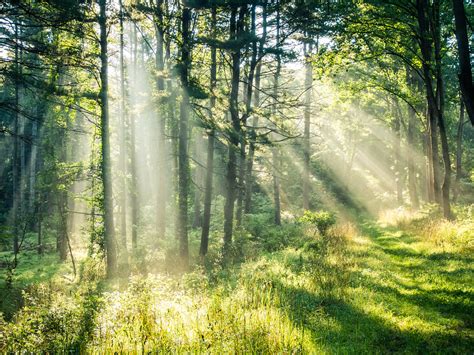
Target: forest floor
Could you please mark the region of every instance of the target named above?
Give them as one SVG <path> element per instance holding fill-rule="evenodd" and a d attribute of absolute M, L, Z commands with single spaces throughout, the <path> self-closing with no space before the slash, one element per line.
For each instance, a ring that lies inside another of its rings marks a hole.
<path fill-rule="evenodd" d="M 30 305 L 17 314 L 13 322 L 0 323 L 0 348 L 5 350 L 32 349 L 56 350 L 63 349 L 108 353 L 113 351 L 132 352 L 163 351 L 203 353 L 271 353 L 292 352 L 315 353 L 471 353 L 474 348 L 474 258 L 471 249 L 460 251 L 443 242 L 433 244 L 415 233 L 368 220 L 358 225 L 343 225 L 328 237 L 314 237 L 310 232 L 305 239 L 292 240 L 292 244 L 271 251 L 259 250 L 256 242 L 246 246 L 256 254 L 230 266 L 208 268 L 200 267 L 183 277 L 151 273 L 112 283 L 90 282 L 85 286 L 74 286 L 67 292 L 51 284 L 30 296 Z"/>

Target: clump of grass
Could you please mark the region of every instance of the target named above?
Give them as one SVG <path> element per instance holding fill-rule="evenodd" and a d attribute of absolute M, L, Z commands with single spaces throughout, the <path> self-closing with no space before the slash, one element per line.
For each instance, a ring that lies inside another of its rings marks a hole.
<path fill-rule="evenodd" d="M 439 210 L 430 205 L 419 211 L 414 211 L 404 208 L 400 208 L 383 212 L 380 216 L 379 221 L 382 225 L 395 227 L 420 238 L 420 242 L 425 244 L 432 251 L 471 253 L 474 249 L 474 214 L 472 210 L 473 206 L 461 208 L 453 207 L 457 216 L 455 220 L 448 220 L 443 218 Z"/>
<path fill-rule="evenodd" d="M 450 221 L 443 219 L 439 220 L 426 220 L 423 225 L 418 228 L 419 234 L 423 240 L 433 245 L 444 252 L 451 251 L 457 251 L 468 254 L 474 252 L 474 221 L 464 220 Z"/>

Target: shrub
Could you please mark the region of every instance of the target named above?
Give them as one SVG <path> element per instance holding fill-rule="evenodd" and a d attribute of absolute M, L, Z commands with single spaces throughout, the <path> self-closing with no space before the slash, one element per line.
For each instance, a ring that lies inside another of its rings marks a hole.
<path fill-rule="evenodd" d="M 316 227 L 320 234 L 325 235 L 330 227 L 334 226 L 336 222 L 336 218 L 334 214 L 330 212 L 326 211 L 320 211 L 314 212 L 306 210 L 303 216 L 299 218 L 299 222 L 304 224 L 308 224 Z"/>

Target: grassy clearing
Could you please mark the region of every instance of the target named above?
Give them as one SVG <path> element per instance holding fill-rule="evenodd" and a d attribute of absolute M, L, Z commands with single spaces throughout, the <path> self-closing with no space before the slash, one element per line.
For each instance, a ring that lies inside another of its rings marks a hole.
<path fill-rule="evenodd" d="M 110 284 L 103 284 L 93 277 L 95 265 L 86 265 L 87 281 L 68 289 L 43 284 L 31 289 L 25 301 L 26 306 L 15 317 L 14 322 L 1 324 L 2 350 L 58 351 L 117 352 L 240 353 L 337 353 L 435 352 L 470 353 L 474 347 L 474 315 L 473 256 L 448 233 L 441 244 L 430 239 L 423 232 L 418 235 L 409 231 L 418 222 L 414 219 L 401 226 L 365 222 L 357 228 L 349 224 L 338 226 L 323 236 L 299 229 L 298 237 L 294 226 L 287 226 L 270 246 L 268 238 L 264 247 L 259 249 L 263 242 L 244 233 L 238 241 L 239 248 L 258 250 L 252 257 L 227 267 L 198 267 L 192 272 L 183 276 L 156 274 L 139 275 Z M 278 238 L 291 238 L 287 242 Z"/>

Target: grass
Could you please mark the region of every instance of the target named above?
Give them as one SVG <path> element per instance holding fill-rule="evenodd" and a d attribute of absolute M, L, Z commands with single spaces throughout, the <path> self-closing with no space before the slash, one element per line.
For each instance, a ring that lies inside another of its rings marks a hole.
<path fill-rule="evenodd" d="M 434 242 L 414 221 L 405 220 L 403 226 L 371 222 L 339 226 L 323 236 L 298 238 L 298 243 L 279 242 L 281 249 L 270 247 L 261 250 L 252 257 L 225 268 L 214 267 L 210 270 L 200 266 L 187 275 L 140 274 L 108 284 L 89 281 L 67 291 L 44 286 L 32 290 L 26 301 L 26 306 L 16 316 L 13 322 L 0 324 L 0 350 L 56 351 L 69 350 L 98 353 L 121 352 L 238 353 L 471 353 L 474 346 L 474 317 L 473 256 L 459 243 L 469 232 L 453 239 L 449 233 L 443 243 Z M 251 248 L 255 251 L 258 245 L 252 240 Z M 443 234 L 433 225 L 431 231 Z"/>

